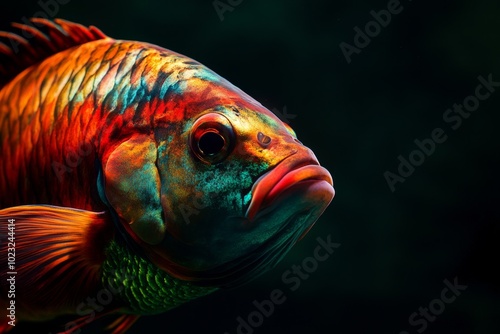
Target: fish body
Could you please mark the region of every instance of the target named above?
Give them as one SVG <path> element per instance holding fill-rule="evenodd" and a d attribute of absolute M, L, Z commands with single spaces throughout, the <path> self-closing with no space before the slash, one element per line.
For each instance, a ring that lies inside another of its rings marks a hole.
<path fill-rule="evenodd" d="M 108 328 L 115 333 L 124 332 L 140 315 L 160 313 L 222 287 L 242 284 L 274 266 L 298 239 L 310 229 L 334 196 L 332 177 L 318 162 L 312 151 L 300 143 L 292 129 L 254 99 L 200 63 L 172 51 L 143 42 L 116 40 L 105 35 L 98 29 L 60 20 L 32 19 L 33 26 L 16 24 L 19 33 L 0 33 L 0 150 L 0 261 L 8 263 L 9 243 L 15 243 L 16 321 L 47 321 L 63 315 L 74 315 L 77 319 L 65 331 L 81 327 L 95 318 L 111 314 L 121 317 Z M 0 307 L 9 307 L 7 273 L 1 272 Z M 99 296 L 108 303 L 98 310 L 83 303 L 90 296 Z M 13 326 L 0 322 L 0 329 L 6 331 Z M 15 231 L 9 228 L 12 218 L 15 222 Z"/>

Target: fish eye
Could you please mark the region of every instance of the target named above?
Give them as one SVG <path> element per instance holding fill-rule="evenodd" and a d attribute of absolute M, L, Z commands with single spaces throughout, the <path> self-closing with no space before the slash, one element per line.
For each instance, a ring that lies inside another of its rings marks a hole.
<path fill-rule="evenodd" d="M 208 164 L 215 164 L 221 162 L 230 154 L 235 142 L 235 137 L 233 127 L 227 118 L 220 114 L 214 113 L 210 113 L 204 115 L 197 119 L 193 125 L 190 135 L 190 148 L 195 157 L 201 161 Z"/>
<path fill-rule="evenodd" d="M 219 153 L 223 149 L 225 144 L 225 140 L 223 136 L 214 130 L 216 129 L 211 129 L 206 132 L 202 134 L 200 138 L 199 137 L 198 147 L 201 152 L 206 155 L 213 155 Z"/>

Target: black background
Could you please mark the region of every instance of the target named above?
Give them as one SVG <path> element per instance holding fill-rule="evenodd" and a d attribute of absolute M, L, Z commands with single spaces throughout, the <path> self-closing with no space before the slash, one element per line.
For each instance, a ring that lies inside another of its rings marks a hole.
<path fill-rule="evenodd" d="M 480 75 L 500 82 L 500 30 L 498 24 L 500 5 L 499 1 L 401 1 L 402 9 L 348 64 L 339 46 L 342 41 L 353 45 L 355 25 L 362 29 L 372 18 L 369 11 L 387 9 L 387 1 L 285 1 L 244 0 L 220 19 L 211 1 L 185 1 L 129 0 L 118 2 L 72 0 L 57 10 L 56 16 L 87 25 L 96 25 L 111 37 L 154 43 L 196 59 L 241 88 L 269 108 L 297 116 L 288 120 L 302 142 L 313 149 L 320 161 L 333 174 L 337 194 L 331 205 L 310 232 L 276 268 L 246 286 L 216 293 L 160 315 L 142 318 L 129 333 L 237 333 L 237 316 L 245 318 L 255 309 L 251 301 L 268 299 L 272 289 L 281 289 L 287 298 L 253 333 L 399 333 L 404 330 L 414 334 L 422 327 L 409 325 L 408 317 L 440 296 L 445 279 L 467 285 L 467 289 L 426 327 L 425 333 L 494 333 L 500 329 L 499 277 L 497 273 L 499 249 L 498 171 L 499 143 L 498 134 L 500 87 L 454 131 L 443 119 L 444 112 L 474 93 Z M 399 154 L 406 158 L 417 148 L 413 140 L 429 138 L 434 128 L 442 128 L 448 137 L 411 175 L 392 192 L 383 176 L 386 171 L 397 173 Z M 280 279 L 284 272 L 313 253 L 318 237 L 328 237 L 341 245 L 295 292 Z M 0 5 L 0 28 L 6 29 L 9 22 L 32 16 L 42 9 L 36 1 L 9 1 Z M 41 332 L 37 326 L 24 332 Z"/>

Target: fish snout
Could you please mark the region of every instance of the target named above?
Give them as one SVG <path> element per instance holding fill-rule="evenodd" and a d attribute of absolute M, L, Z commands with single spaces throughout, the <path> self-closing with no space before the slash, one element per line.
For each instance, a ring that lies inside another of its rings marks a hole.
<path fill-rule="evenodd" d="M 335 195 L 335 191 L 333 187 L 333 179 L 329 172 L 324 167 L 320 166 L 318 159 L 310 149 L 300 144 L 301 147 L 270 170 L 259 178 L 255 183 L 252 189 L 252 198 L 245 216 L 250 222 L 254 221 L 259 212 L 261 212 L 267 207 L 274 205 L 276 201 L 283 197 L 290 196 L 304 196 L 307 202 L 316 203 L 317 206 L 322 206 L 326 207 L 331 201 Z"/>

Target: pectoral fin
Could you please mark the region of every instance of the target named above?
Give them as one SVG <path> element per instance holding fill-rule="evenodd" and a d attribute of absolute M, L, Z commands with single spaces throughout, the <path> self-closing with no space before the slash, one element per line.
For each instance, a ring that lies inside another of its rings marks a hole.
<path fill-rule="evenodd" d="M 94 212 L 62 207 L 39 205 L 26 205 L 0 209 L 0 263 L 8 265 L 8 271 L 4 270 L 0 272 L 1 284 L 5 287 L 7 276 L 14 276 L 17 287 L 15 297 L 19 319 L 34 320 L 50 319 L 60 314 L 75 312 L 75 306 L 82 302 L 100 283 L 99 270 L 103 255 L 104 245 L 111 237 L 110 223 L 105 213 Z"/>

